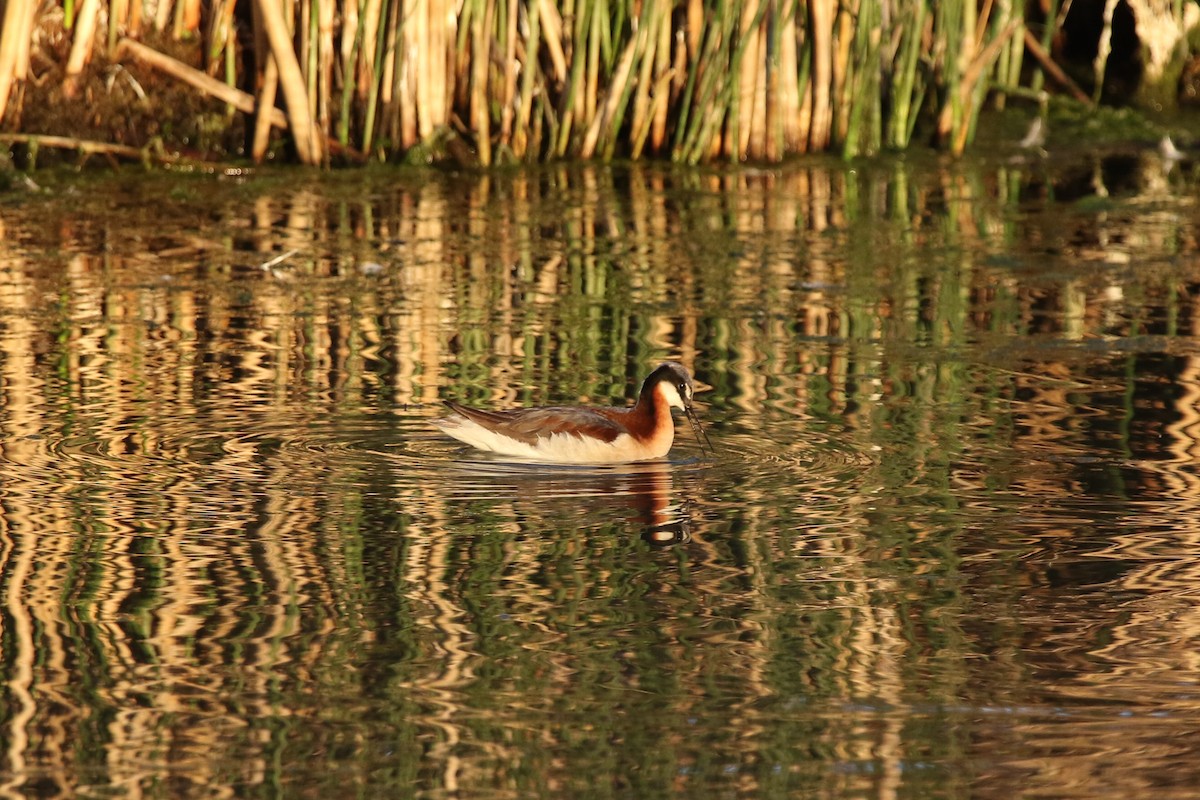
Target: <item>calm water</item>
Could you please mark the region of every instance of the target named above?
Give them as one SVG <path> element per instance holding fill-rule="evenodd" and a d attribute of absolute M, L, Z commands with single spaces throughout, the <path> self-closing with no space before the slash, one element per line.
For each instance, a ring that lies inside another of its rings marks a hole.
<path fill-rule="evenodd" d="M 36 176 L 43 188 L 0 193 L 0 797 L 1056 797 L 1191 797 L 1200 783 L 1200 195 L 1190 163 L 1169 171 L 1150 153 L 948 162 L 804 163 L 773 171 L 553 170 L 481 176 L 436 173 Z M 555 402 L 625 403 L 648 370 L 665 357 L 683 360 L 708 387 L 701 412 L 717 453 L 705 458 L 683 420 L 670 460 L 615 468 L 536 468 L 474 454 L 428 426 L 442 397 L 498 407 Z"/>

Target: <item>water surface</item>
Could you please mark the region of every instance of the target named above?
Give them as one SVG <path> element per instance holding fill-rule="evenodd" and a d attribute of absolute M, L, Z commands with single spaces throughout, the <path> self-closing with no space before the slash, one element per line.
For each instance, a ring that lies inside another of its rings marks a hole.
<path fill-rule="evenodd" d="M 488 175 L 434 173 L 37 176 L 42 188 L 0 194 L 0 731 L 0 792 L 6 796 L 295 797 L 1188 797 L 1200 781 L 1200 412 L 1200 287 L 1195 174 L 1187 162 L 1169 170 L 1152 153 L 1008 154 L 972 161 L 804 162 L 773 170 L 551 169 Z M 707 387 L 701 412 L 717 453 L 706 457 L 682 420 L 673 454 L 662 462 L 599 468 L 519 465 L 470 451 L 428 426 L 443 397 L 496 408 L 546 403 L 627 403 L 648 370 L 667 357 L 683 361 Z"/>

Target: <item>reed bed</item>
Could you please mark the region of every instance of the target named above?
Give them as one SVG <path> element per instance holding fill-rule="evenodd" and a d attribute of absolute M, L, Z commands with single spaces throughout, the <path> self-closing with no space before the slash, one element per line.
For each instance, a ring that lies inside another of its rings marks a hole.
<path fill-rule="evenodd" d="M 775 161 L 792 154 L 833 150 L 847 157 L 909 146 L 918 136 L 959 154 L 970 144 L 979 113 L 990 94 L 1001 104 L 1009 92 L 1030 94 L 1051 62 L 1039 47 L 1033 69 L 1024 69 L 1026 49 L 1040 40 L 1025 30 L 1024 3 L 1008 0 L 950 3 L 921 0 L 359 0 L 211 0 L 66 0 L 49 11 L 35 0 L 5 0 L 0 48 L 0 123 L 19 131 L 21 86 L 31 79 L 31 49 L 57 24 L 71 43 L 61 69 L 64 102 L 71 102 L 89 62 L 133 61 L 166 72 L 242 111 L 255 112 L 249 154 L 261 161 L 271 145 L 271 128 L 286 126 L 299 161 L 316 165 L 338 157 L 434 159 L 449 147 L 473 163 L 653 156 L 690 164 L 708 161 Z M 196 43 L 196 57 L 186 65 L 144 44 L 164 37 Z"/>

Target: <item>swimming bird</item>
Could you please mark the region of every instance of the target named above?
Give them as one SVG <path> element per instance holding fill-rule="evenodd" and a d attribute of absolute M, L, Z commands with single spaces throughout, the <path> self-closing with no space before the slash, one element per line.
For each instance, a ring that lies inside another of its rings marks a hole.
<path fill-rule="evenodd" d="M 686 368 L 675 362 L 665 362 L 653 371 L 642 384 L 637 402 L 631 407 L 543 407 L 495 411 L 467 407 L 451 401 L 444 401 L 453 413 L 443 418 L 433 420 L 432 424 L 450 436 L 485 451 L 544 462 L 570 464 L 597 464 L 639 461 L 661 458 L 669 452 L 674 440 L 672 409 L 682 410 L 691 423 L 698 440 L 704 435 L 692 404 L 694 383 Z"/>

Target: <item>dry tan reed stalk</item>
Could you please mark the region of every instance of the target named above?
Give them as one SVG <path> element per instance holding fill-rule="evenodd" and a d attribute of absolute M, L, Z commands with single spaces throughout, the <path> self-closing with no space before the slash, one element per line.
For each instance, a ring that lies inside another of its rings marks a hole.
<path fill-rule="evenodd" d="M 320 136 L 314 125 L 303 76 L 295 52 L 292 47 L 291 38 L 282 10 L 274 0 L 256 0 L 260 13 L 260 18 L 280 73 L 280 81 L 288 108 L 287 116 L 299 159 L 305 164 L 318 165 L 323 161 L 324 155 Z"/>
<path fill-rule="evenodd" d="M 119 61 L 126 55 L 176 78 L 213 97 L 232 106 L 245 113 L 254 113 L 256 108 L 255 99 L 250 95 L 213 78 L 202 72 L 132 39 L 125 38 L 120 41 L 115 56 Z M 272 108 L 267 115 L 271 124 L 285 129 L 288 125 L 288 119 L 281 110 Z"/>
<path fill-rule="evenodd" d="M 671 68 L 672 20 L 672 0 L 658 0 L 659 37 L 655 52 L 655 64 L 654 69 L 657 76 L 653 93 L 653 113 L 650 132 L 651 150 L 656 153 L 663 152 L 667 132 L 670 90 L 669 82 L 675 77 Z"/>
<path fill-rule="evenodd" d="M 580 43 L 586 39 L 585 77 L 583 94 L 582 113 L 579 122 L 580 127 L 586 129 L 595 118 L 598 109 L 599 85 L 600 81 L 601 23 L 596 22 L 596 3 L 586 2 L 588 13 L 585 23 L 584 35 L 579 38 Z"/>
<path fill-rule="evenodd" d="M 852 90 L 852 73 L 854 69 L 851 56 L 855 35 L 853 18 L 860 13 L 862 0 L 846 0 L 839 4 L 834 24 L 834 36 L 835 48 L 833 64 L 833 84 L 831 88 L 831 96 L 834 106 L 833 137 L 838 141 L 844 141 L 848 129 L 851 100 L 849 94 Z"/>
<path fill-rule="evenodd" d="M 501 62 L 503 73 L 500 128 L 499 134 L 501 143 L 506 147 L 511 147 L 516 96 L 516 86 L 519 68 L 516 58 L 517 42 L 518 0 L 507 0 L 505 14 L 504 54 Z M 528 67 L 533 68 L 531 63 Z"/>
<path fill-rule="evenodd" d="M 121 29 L 128 27 L 128 20 L 131 3 L 127 0 L 110 0 L 108 12 L 108 28 L 106 38 L 106 49 L 109 54 L 114 51 Z"/>
<path fill-rule="evenodd" d="M 382 9 L 381 0 L 366 0 L 360 20 L 362 38 L 359 45 L 357 64 L 354 73 L 357 77 L 357 92 L 360 100 L 366 100 L 370 92 L 375 79 L 374 64 L 379 26 Z"/>
<path fill-rule="evenodd" d="M 1024 32 L 1024 39 L 1025 49 L 1031 53 L 1048 75 L 1067 90 L 1075 99 L 1087 105 L 1093 105 L 1092 100 L 1053 60 L 1027 27 Z"/>
<path fill-rule="evenodd" d="M 647 27 L 645 45 L 645 51 L 639 61 L 638 75 L 634 83 L 630 130 L 632 157 L 636 159 L 640 155 L 649 127 L 650 92 L 653 85 L 653 72 L 656 60 L 654 50 L 659 43 L 656 30 L 659 23 L 657 0 L 650 0 L 644 8 L 644 16 L 648 18 L 645 23 Z"/>
<path fill-rule="evenodd" d="M 0 120 L 4 119 L 9 108 L 8 104 L 14 81 L 19 81 L 25 78 L 28 68 L 28 41 L 37 7 L 35 0 L 6 0 L 4 11 L 3 24 L 0 28 Z"/>
<path fill-rule="evenodd" d="M 586 160 L 592 158 L 602 134 L 608 129 L 610 121 L 617 112 L 621 100 L 625 93 L 630 77 L 632 65 L 640 43 L 644 37 L 644 33 L 639 33 L 628 42 L 623 52 L 598 113 L 593 119 L 586 132 L 580 151 L 580 157 Z"/>
<path fill-rule="evenodd" d="M 173 16 L 174 4 L 168 0 L 160 0 L 156 7 L 153 28 L 158 31 L 165 31 L 167 28 Z"/>
<path fill-rule="evenodd" d="M 206 62 L 209 74 L 213 74 L 221 63 L 228 57 L 225 53 L 231 52 L 234 47 L 233 36 L 234 24 L 235 0 L 216 0 L 212 6 L 208 38 L 209 43 L 205 53 Z M 125 0 L 113 0 L 115 9 L 115 2 L 121 2 Z"/>
<path fill-rule="evenodd" d="M 770 104 L 778 113 L 780 130 L 775 159 L 786 153 L 800 152 L 803 148 L 806 136 L 800 125 L 802 87 L 806 81 L 791 78 L 799 75 L 797 16 L 799 12 L 798 3 L 794 2 L 785 7 L 779 39 L 780 44 L 778 73 L 781 77 L 777 82 L 779 88 L 776 101 Z"/>
<path fill-rule="evenodd" d="M 559 83 L 565 82 L 567 78 L 567 65 L 561 42 L 563 25 L 561 17 L 552 0 L 534 0 L 538 4 L 540 24 L 544 31 L 544 38 L 554 71 L 554 79 Z"/>
<path fill-rule="evenodd" d="M 487 75 L 492 53 L 492 5 L 485 1 L 485 8 L 475 7 L 475 12 L 470 19 L 470 96 L 470 124 L 475 135 L 475 148 L 481 165 L 487 167 L 492 163 L 492 137 L 491 114 L 488 108 Z"/>
<path fill-rule="evenodd" d="M 999 56 L 1002 49 L 1022 27 L 1022 20 L 1014 19 L 1008 23 L 1000 34 L 992 40 L 977 54 L 963 74 L 960 90 L 964 107 L 974 109 L 973 114 L 978 112 L 979 104 L 969 104 L 970 95 L 977 91 L 981 79 L 988 71 Z M 970 124 L 962 124 L 952 141 L 951 152 L 955 155 L 960 155 L 964 152 L 972 128 Z"/>
<path fill-rule="evenodd" d="M 128 6 L 129 10 L 128 15 L 124 22 L 124 28 L 126 35 L 134 37 L 140 36 L 142 32 L 142 24 L 143 4 L 140 2 L 129 2 Z M 115 50 L 116 39 L 112 39 L 112 46 Z"/>
<path fill-rule="evenodd" d="M 809 122 L 808 149 L 818 151 L 826 150 L 830 143 L 832 120 L 832 110 L 830 106 L 831 92 L 833 88 L 833 28 L 836 9 L 836 0 L 812 0 L 808 5 L 811 41 L 812 77 L 809 91 L 811 102 L 808 118 Z"/>
<path fill-rule="evenodd" d="M 335 95 L 334 74 L 334 64 L 336 56 L 334 40 L 337 6 L 336 0 L 318 0 L 318 32 L 317 36 L 318 58 L 317 70 L 319 91 L 318 117 L 320 129 L 326 137 L 331 136 L 333 122 L 330 104 Z"/>
<path fill-rule="evenodd" d="M 429 78 L 429 85 L 418 86 L 419 108 L 419 130 L 423 138 L 432 137 L 441 128 L 449 124 L 451 116 L 451 102 L 457 77 L 449 69 L 457 35 L 455 16 L 440 1 L 435 7 L 432 3 L 425 6 L 426 24 L 428 48 L 425 57 L 427 61 L 424 72 Z"/>
<path fill-rule="evenodd" d="M 160 152 L 148 147 L 144 148 L 87 140 L 71 137 L 13 133 L 0 133 L 0 142 L 19 143 L 62 149 L 73 150 L 83 154 L 100 154 L 167 164 L 178 163 L 185 160 L 182 156 Z"/>
<path fill-rule="evenodd" d="M 528 32 L 516 56 L 521 59 L 524 66 L 521 71 L 521 85 L 518 91 L 511 147 L 514 158 L 522 159 L 526 156 L 530 143 L 529 128 L 534 100 L 534 94 L 542 80 L 541 72 L 538 67 L 537 56 L 541 43 L 541 3 L 536 0 L 528 5 L 527 22 Z"/>
<path fill-rule="evenodd" d="M 402 24 L 400 34 L 400 45 L 396 54 L 397 66 L 396 91 L 397 117 L 396 125 L 399 147 L 403 150 L 408 150 L 420 142 L 417 103 L 418 92 L 422 89 L 417 82 L 417 77 L 413 62 L 413 55 L 419 51 L 419 43 L 417 17 L 418 9 L 417 0 L 403 0 L 401 8 Z"/>
<path fill-rule="evenodd" d="M 380 101 L 384 109 L 385 119 L 389 109 L 394 100 L 397 87 L 396 71 L 403 67 L 398 51 L 403 22 L 401 17 L 402 3 L 397 0 L 388 3 L 388 18 L 386 28 L 386 35 L 384 47 L 383 72 L 380 78 Z"/>
<path fill-rule="evenodd" d="M 354 66 L 357 55 L 356 44 L 360 20 L 358 6 L 356 2 L 341 3 L 341 31 L 339 52 L 341 72 L 344 83 L 348 85 L 353 83 L 350 77 L 354 74 Z"/>
<path fill-rule="evenodd" d="M 63 93 L 68 99 L 74 98 L 78 90 L 78 81 L 84 67 L 90 59 L 95 37 L 95 33 L 99 20 L 100 4 L 99 0 L 83 0 L 76 21 L 72 45 L 64 73 Z"/>
<path fill-rule="evenodd" d="M 255 163 L 262 163 L 269 145 L 270 129 L 273 123 L 273 117 L 277 115 L 285 127 L 286 118 L 282 111 L 275 108 L 275 104 L 278 86 L 278 68 L 273 56 L 268 54 L 260 91 L 256 105 L 258 112 L 255 118 L 255 128 L 252 143 L 251 157 Z"/>
<path fill-rule="evenodd" d="M 760 0 L 746 0 L 742 5 L 739 23 L 739 33 L 744 43 L 740 61 L 736 95 L 737 103 L 729 117 L 731 130 L 726 145 L 726 156 L 738 161 L 746 159 L 749 151 L 755 112 L 756 87 L 759 71 L 759 32 L 753 25 L 759 10 Z"/>

